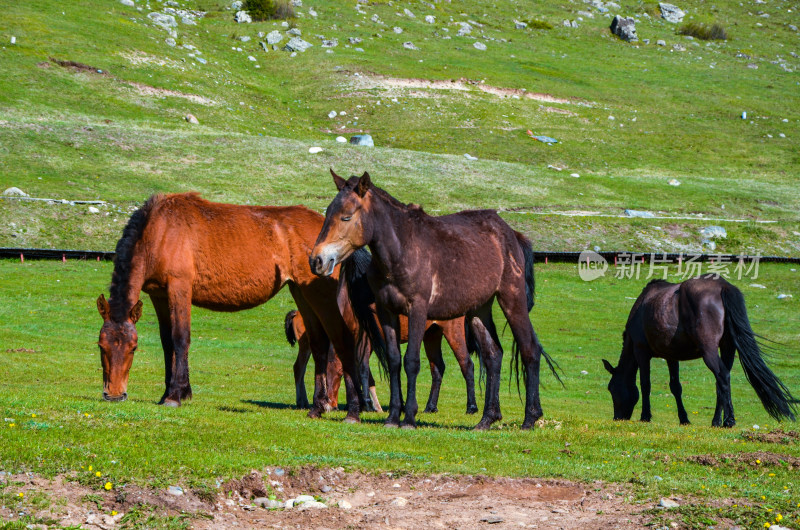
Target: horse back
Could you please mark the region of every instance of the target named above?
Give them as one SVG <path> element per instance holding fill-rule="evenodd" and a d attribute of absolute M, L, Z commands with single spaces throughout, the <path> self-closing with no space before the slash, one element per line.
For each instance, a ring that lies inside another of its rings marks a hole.
<path fill-rule="evenodd" d="M 210 202 L 193 193 L 164 195 L 153 208 L 136 250 L 144 262 L 144 291 L 151 293 L 165 291 L 170 284 L 191 289 L 192 304 L 217 310 L 238 310 L 257 306 L 274 296 L 286 282 L 300 276 L 311 277 L 307 259 L 317 234 L 322 225 L 322 216 L 302 206 L 278 207 L 238 205 Z"/>

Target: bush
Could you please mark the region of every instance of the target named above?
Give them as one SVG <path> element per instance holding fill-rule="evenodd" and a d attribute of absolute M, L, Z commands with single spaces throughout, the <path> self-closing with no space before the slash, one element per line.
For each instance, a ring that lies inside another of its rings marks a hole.
<path fill-rule="evenodd" d="M 715 23 L 710 26 L 702 23 L 691 22 L 686 24 L 685 24 L 678 29 L 678 34 L 690 36 L 702 40 L 727 40 L 728 38 L 725 28 L 722 25 Z"/>
<path fill-rule="evenodd" d="M 530 29 L 535 29 L 548 30 L 553 29 L 553 25 L 546 21 L 535 19 L 531 19 L 526 21 L 525 21 Z"/>
<path fill-rule="evenodd" d="M 264 21 L 272 19 L 283 19 L 294 18 L 295 14 L 293 6 L 289 0 L 245 0 L 243 7 L 248 13 L 254 21 Z"/>

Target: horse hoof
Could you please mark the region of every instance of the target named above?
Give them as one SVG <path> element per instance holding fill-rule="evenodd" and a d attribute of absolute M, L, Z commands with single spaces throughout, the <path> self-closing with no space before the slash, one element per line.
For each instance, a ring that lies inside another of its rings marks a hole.
<path fill-rule="evenodd" d="M 426 407 L 426 409 L 422 412 L 425 413 L 436 413 L 438 412 L 438 408 L 436 407 Z"/>
<path fill-rule="evenodd" d="M 492 422 L 488 422 L 480 421 L 473 429 L 473 430 L 478 431 L 488 431 L 491 427 Z"/>
<path fill-rule="evenodd" d="M 349 415 L 345 417 L 344 422 L 345 423 L 351 424 L 355 424 L 360 423 L 360 419 L 356 416 L 349 416 Z"/>
<path fill-rule="evenodd" d="M 387 421 L 384 423 L 384 427 L 390 429 L 395 429 L 399 427 L 399 423 L 395 421 Z"/>
<path fill-rule="evenodd" d="M 312 408 L 309 412 L 308 411 L 307 417 L 313 419 L 317 419 L 321 417 L 321 412 L 317 409 Z"/>
<path fill-rule="evenodd" d="M 525 422 L 521 425 L 520 429 L 523 430 L 533 430 L 535 426 L 535 422 L 527 423 L 529 422 Z"/>
<path fill-rule="evenodd" d="M 466 414 L 470 415 L 478 412 L 478 407 L 476 406 L 468 406 L 466 410 Z"/>
<path fill-rule="evenodd" d="M 180 407 L 181 403 L 178 401 L 171 399 L 165 399 L 161 404 L 166 407 L 168 407 L 175 408 Z"/>

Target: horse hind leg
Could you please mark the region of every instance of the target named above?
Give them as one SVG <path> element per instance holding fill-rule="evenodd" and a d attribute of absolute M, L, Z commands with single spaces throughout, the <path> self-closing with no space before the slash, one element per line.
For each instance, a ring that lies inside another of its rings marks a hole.
<path fill-rule="evenodd" d="M 165 390 L 158 404 L 163 404 L 168 395 L 170 385 L 175 361 L 175 356 L 174 345 L 172 339 L 172 328 L 168 302 L 166 298 L 150 295 L 151 300 L 158 320 L 160 336 L 164 356 L 165 370 Z"/>
<path fill-rule="evenodd" d="M 426 356 L 428 358 L 431 374 L 431 388 L 427 404 L 423 412 L 428 413 L 434 413 L 438 411 L 438 400 L 445 368 L 442 354 L 441 341 L 443 335 L 441 329 L 437 324 L 428 328 L 425 333 L 423 340 Z"/>
<path fill-rule="evenodd" d="M 686 425 L 690 424 L 687 413 L 682 400 L 682 386 L 680 382 L 679 371 L 679 361 L 667 361 L 670 377 L 669 386 L 672 394 L 675 397 L 679 420 L 681 425 Z"/>
<path fill-rule="evenodd" d="M 720 358 L 726 374 L 727 386 L 728 409 L 724 411 L 725 415 L 723 423 L 723 427 L 734 427 L 736 422 L 734 414 L 730 386 L 730 373 L 734 363 L 736 350 L 735 346 L 731 340 L 724 338 L 720 344 Z"/>
<path fill-rule="evenodd" d="M 454 321 L 455 323 L 444 328 L 444 335 L 454 354 L 461 370 L 466 386 L 467 399 L 466 414 L 475 414 L 478 410 L 475 394 L 474 375 L 474 366 L 467 347 L 464 326 L 461 319 Z M 498 345 L 500 341 L 495 339 Z"/>
<path fill-rule="evenodd" d="M 708 348 L 704 349 L 703 359 L 706 365 L 709 369 L 714 374 L 716 382 L 716 394 L 717 400 L 714 416 L 712 420 L 712 426 L 717 427 L 733 427 L 735 424 L 730 391 L 730 371 L 717 353 L 716 348 Z M 723 412 L 725 421 L 723 423 Z"/>
<path fill-rule="evenodd" d="M 306 391 L 304 378 L 309 360 L 311 356 L 311 349 L 307 335 L 304 333 L 298 340 L 298 344 L 299 348 L 297 358 L 294 364 L 293 369 L 296 392 L 296 405 L 298 409 L 306 409 L 310 408 Z"/>
<path fill-rule="evenodd" d="M 502 415 L 500 410 L 499 391 L 503 352 L 499 344 L 495 339 L 496 333 L 491 315 L 491 302 L 479 310 L 476 315 L 470 315 L 466 317 L 480 349 L 481 357 L 485 367 L 486 373 L 485 403 L 482 418 L 475 428 L 477 430 L 488 430 L 492 424 L 502 419 Z"/>

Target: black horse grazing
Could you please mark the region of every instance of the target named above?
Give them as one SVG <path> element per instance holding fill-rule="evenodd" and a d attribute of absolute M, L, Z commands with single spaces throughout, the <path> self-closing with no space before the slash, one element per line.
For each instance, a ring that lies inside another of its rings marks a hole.
<path fill-rule="evenodd" d="M 386 340 L 391 393 L 387 426 L 398 426 L 401 404 L 400 379 L 400 313 L 408 317 L 408 343 L 404 363 L 408 384 L 403 427 L 414 428 L 417 411 L 416 380 L 420 367 L 420 350 L 427 320 L 450 320 L 464 315 L 480 347 L 487 372 L 485 405 L 482 418 L 476 428 L 485 429 L 500 419 L 499 390 L 502 353 L 492 315 L 492 304 L 496 297 L 510 325 L 515 343 L 523 358 L 526 387 L 525 419 L 522 428 L 530 429 L 542 415 L 539 394 L 540 359 L 544 352 L 533 329 L 528 313 L 533 303 L 533 255 L 530 242 L 512 229 L 493 211 L 467 211 L 440 217 L 429 216 L 419 206 L 402 204 L 383 190 L 372 185 L 368 174 L 346 180 L 331 172 L 339 192 L 327 209 L 326 219 L 310 257 L 311 270 L 321 275 L 330 275 L 337 264 L 361 247 L 369 246 L 376 268 L 368 280 L 375 297 L 379 320 Z"/>
<path fill-rule="evenodd" d="M 679 378 L 679 361 L 702 358 L 715 377 L 717 398 L 712 426 L 733 427 L 735 422 L 730 389 L 730 373 L 737 350 L 745 374 L 768 413 L 777 420 L 785 418 L 795 420 L 795 400 L 787 388 L 768 367 L 764 360 L 748 319 L 742 292 L 724 279 L 709 274 L 677 284 L 660 280 L 650 281 L 633 305 L 623 335 L 623 347 L 618 366 L 614 368 L 607 360 L 603 360 L 604 366 L 612 375 L 608 388 L 612 395 L 615 420 L 630 419 L 640 395 L 635 383 L 636 373 L 639 369 L 642 394 L 641 421 L 650 421 L 650 361 L 654 356 L 667 360 L 670 376 L 670 389 L 676 400 L 680 424 L 688 424 L 689 420 L 681 398 L 682 389 Z"/>

